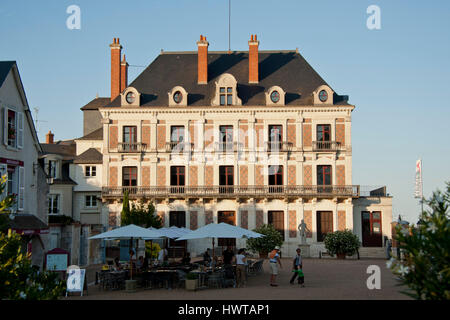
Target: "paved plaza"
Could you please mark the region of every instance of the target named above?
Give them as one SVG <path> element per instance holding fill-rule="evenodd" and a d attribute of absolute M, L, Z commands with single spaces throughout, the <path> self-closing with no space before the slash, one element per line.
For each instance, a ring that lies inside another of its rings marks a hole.
<path fill-rule="evenodd" d="M 118 291 L 107 291 L 99 290 L 97 285 L 90 285 L 88 294 L 82 297 L 76 294 L 64 299 L 83 300 L 114 300 L 118 299 L 145 300 L 257 300 L 336 300 L 340 299 L 349 300 L 406 300 L 411 298 L 399 292 L 404 288 L 397 286 L 397 282 L 391 272 L 386 267 L 386 260 L 378 259 L 347 260 L 325 259 L 304 259 L 305 287 L 301 289 L 297 284 L 291 285 L 289 281 L 292 274 L 292 260 L 287 258 L 282 260 L 283 267 L 280 271 L 277 281 L 280 286 L 276 287 L 268 286 L 270 277 L 268 259 L 264 263 L 264 272 L 259 275 L 249 277 L 247 286 L 242 288 L 209 289 L 199 290 L 194 292 L 183 289 L 139 289 L 132 294 L 124 290 Z M 380 267 L 381 273 L 381 289 L 368 290 L 366 283 L 368 278 L 367 269 L 368 265 L 376 265 Z M 92 283 L 93 277 L 91 272 L 87 282 Z"/>

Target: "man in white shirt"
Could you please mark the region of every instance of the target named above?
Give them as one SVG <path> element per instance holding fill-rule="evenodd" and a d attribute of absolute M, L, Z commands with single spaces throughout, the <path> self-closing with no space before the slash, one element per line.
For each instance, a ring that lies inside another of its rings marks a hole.
<path fill-rule="evenodd" d="M 240 249 L 235 257 L 236 261 L 236 287 L 245 287 L 246 283 L 246 266 L 247 262 L 244 249 Z"/>
<path fill-rule="evenodd" d="M 159 251 L 158 256 L 158 260 L 160 265 L 162 265 L 168 258 L 168 252 L 166 248 L 163 248 Z"/>

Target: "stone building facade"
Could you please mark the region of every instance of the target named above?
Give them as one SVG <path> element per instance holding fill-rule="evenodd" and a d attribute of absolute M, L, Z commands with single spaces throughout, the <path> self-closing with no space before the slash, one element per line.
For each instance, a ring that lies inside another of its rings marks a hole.
<path fill-rule="evenodd" d="M 208 223 L 226 222 L 250 229 L 269 223 L 274 225 L 284 238 L 283 252 L 293 255 L 300 242 L 299 225 L 303 220 L 307 227 L 306 237 L 312 257 L 324 251 L 323 238 L 330 231 L 349 229 L 359 236 L 364 247 L 383 247 L 384 237 L 391 238 L 390 224 L 392 220 L 392 199 L 383 187 L 363 190 L 352 182 L 352 113 L 356 107 L 349 103 L 347 96 L 338 95 L 316 72 L 297 51 L 260 51 L 256 35 L 252 35 L 249 43 L 249 51 L 229 52 L 209 52 L 206 37 L 200 36 L 197 52 L 163 52 L 128 86 L 126 76 L 127 61 L 121 59 L 122 46 L 117 38 L 111 45 L 111 101 L 104 99 L 96 107 L 100 113 L 103 133 L 102 191 L 103 211 L 111 227 L 119 223 L 123 192 L 128 189 L 132 200 L 144 199 L 154 202 L 157 212 L 163 219 L 165 226 L 177 225 L 194 230 Z M 188 241 L 186 249 L 195 255 L 210 247 L 209 240 Z M 228 244 L 245 248 L 245 240 L 220 239 L 219 246 Z M 174 247 L 186 245 L 173 243 Z"/>

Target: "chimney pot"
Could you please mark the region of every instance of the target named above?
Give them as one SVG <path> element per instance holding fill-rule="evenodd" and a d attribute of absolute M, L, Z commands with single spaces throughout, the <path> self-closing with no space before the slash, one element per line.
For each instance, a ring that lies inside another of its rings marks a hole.
<path fill-rule="evenodd" d="M 49 144 L 53 144 L 54 142 L 54 134 L 49 131 L 46 136 L 46 143 Z"/>

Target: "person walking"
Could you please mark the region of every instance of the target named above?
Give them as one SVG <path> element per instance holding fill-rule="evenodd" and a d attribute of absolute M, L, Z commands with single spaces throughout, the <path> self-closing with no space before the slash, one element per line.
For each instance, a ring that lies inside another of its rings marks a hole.
<path fill-rule="evenodd" d="M 245 287 L 246 283 L 246 268 L 247 262 L 244 249 L 240 249 L 237 254 L 235 258 L 236 258 L 236 287 Z"/>
<path fill-rule="evenodd" d="M 270 257 L 269 263 L 271 271 L 270 286 L 278 286 L 276 283 L 276 277 L 278 274 L 278 265 L 279 263 L 281 269 L 282 267 L 280 257 L 280 247 L 276 246 L 273 251 L 269 254 L 269 259 Z"/>
<path fill-rule="evenodd" d="M 298 275 L 298 284 L 304 287 L 304 276 L 302 275 L 300 275 L 299 270 L 301 270 L 303 269 L 302 264 L 301 249 L 297 247 L 296 251 L 296 255 L 293 260 L 293 273 L 294 273 L 290 281 L 290 284 L 293 284 L 295 280 L 295 279 Z"/>

